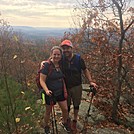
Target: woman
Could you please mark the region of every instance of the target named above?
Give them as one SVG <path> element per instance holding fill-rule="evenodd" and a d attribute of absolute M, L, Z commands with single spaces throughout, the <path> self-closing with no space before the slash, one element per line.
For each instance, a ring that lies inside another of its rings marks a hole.
<path fill-rule="evenodd" d="M 62 51 L 60 47 L 58 46 L 54 46 L 51 50 L 49 61 L 50 62 L 45 62 L 44 65 L 43 69 L 41 70 L 40 77 L 40 83 L 43 88 L 45 92 L 46 109 L 44 117 L 44 124 L 45 134 L 49 134 L 50 133 L 50 129 L 48 125 L 49 120 L 50 118 L 50 114 L 52 110 L 52 108 L 51 103 L 56 104 L 57 101 L 62 111 L 63 120 L 63 124 L 64 128 L 67 132 L 70 132 L 67 122 L 68 117 L 68 113 L 67 102 L 66 100 L 67 94 L 64 82 L 64 77 L 62 71 L 61 71 L 59 62 L 60 62 L 62 55 Z M 52 66 L 53 67 L 50 75 L 49 70 L 50 66 Z"/>

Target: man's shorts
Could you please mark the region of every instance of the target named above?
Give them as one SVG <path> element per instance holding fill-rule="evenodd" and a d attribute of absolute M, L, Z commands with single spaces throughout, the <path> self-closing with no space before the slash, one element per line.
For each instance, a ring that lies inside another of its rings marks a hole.
<path fill-rule="evenodd" d="M 64 94 L 60 95 L 55 97 L 56 96 L 50 96 L 46 95 L 44 91 L 42 91 L 41 94 L 41 98 L 43 102 L 43 104 L 51 105 L 55 105 L 57 101 L 58 102 L 66 100 L 64 96 Z"/>
<path fill-rule="evenodd" d="M 68 93 L 67 103 L 69 107 L 71 104 L 71 102 L 73 102 L 73 106 L 77 107 L 78 106 L 79 106 L 81 102 L 82 92 L 82 85 L 78 85 L 80 86 L 77 86 L 67 89 Z"/>

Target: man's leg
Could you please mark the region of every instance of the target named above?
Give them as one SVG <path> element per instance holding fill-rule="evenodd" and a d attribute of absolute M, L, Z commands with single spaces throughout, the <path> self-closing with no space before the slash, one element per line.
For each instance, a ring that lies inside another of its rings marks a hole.
<path fill-rule="evenodd" d="M 72 98 L 74 109 L 74 118 L 72 124 L 72 128 L 71 126 L 72 130 L 77 131 L 77 126 L 76 128 L 77 124 L 78 114 L 79 110 L 79 106 L 81 102 L 82 91 L 82 87 L 80 84 L 79 86 L 73 87 L 72 90 L 73 91 L 72 94 Z"/>

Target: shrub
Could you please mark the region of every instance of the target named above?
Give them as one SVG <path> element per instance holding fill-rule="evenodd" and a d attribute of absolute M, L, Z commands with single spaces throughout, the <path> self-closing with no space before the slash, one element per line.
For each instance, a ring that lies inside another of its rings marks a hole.
<path fill-rule="evenodd" d="M 10 134 L 15 133 L 24 133 L 22 132 L 29 133 L 33 133 L 31 132 L 36 131 L 35 128 L 36 124 L 40 109 L 37 105 L 36 107 L 36 100 L 37 100 L 36 96 L 31 89 L 25 91 L 25 92 L 21 90 L 21 85 L 19 84 L 14 80 L 10 78 L 3 77 L 1 78 L 0 79 L 0 132 L 2 133 L 6 133 Z"/>

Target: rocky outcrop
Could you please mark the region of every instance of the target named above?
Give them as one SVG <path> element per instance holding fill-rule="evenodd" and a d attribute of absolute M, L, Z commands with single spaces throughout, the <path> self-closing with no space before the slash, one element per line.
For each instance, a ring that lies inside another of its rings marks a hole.
<path fill-rule="evenodd" d="M 97 107 L 96 108 L 92 102 L 92 104 L 90 108 L 90 113 L 89 111 L 90 116 L 88 118 L 87 134 L 133 134 L 133 131 L 129 131 L 128 129 L 125 129 L 116 125 L 109 125 L 111 126 L 106 125 L 100 126 L 101 122 L 103 122 L 107 120 L 107 116 L 106 118 L 101 111 L 99 111 Z M 90 96 L 87 96 L 87 93 L 89 85 L 83 85 L 83 89 L 82 100 L 80 107 L 78 123 L 77 124 L 77 129 L 78 127 L 77 133 L 75 132 L 73 133 L 78 134 L 82 134 L 81 131 L 83 129 L 83 125 L 85 120 L 85 117 L 89 108 L 90 104 Z M 56 117 L 57 123 L 59 134 L 66 134 L 66 133 L 63 128 L 59 125 L 59 123 L 61 120 L 61 113 L 60 109 L 58 105 L 55 105 Z M 129 122 L 133 128 L 134 124 L 134 116 L 132 113 L 131 115 L 127 115 L 126 118 L 127 122 Z M 37 134 L 43 134 L 44 132 L 43 127 L 42 129 L 39 125 L 39 132 L 38 130 Z M 71 107 L 70 117 L 73 118 L 73 107 Z M 107 102 L 105 98 L 102 101 L 109 103 L 109 104 L 113 102 L 110 100 L 108 101 Z M 38 104 L 42 103 L 39 100 L 38 99 Z M 44 112 L 44 107 L 43 105 L 42 112 Z"/>

